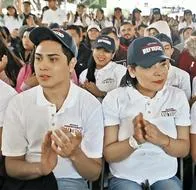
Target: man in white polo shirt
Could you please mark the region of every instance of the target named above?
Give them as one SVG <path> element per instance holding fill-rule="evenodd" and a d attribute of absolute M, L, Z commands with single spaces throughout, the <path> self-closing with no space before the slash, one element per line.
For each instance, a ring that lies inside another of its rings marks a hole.
<path fill-rule="evenodd" d="M 36 46 L 34 67 L 36 75 L 40 85 L 16 96 L 11 102 L 7 110 L 5 121 L 5 129 L 3 132 L 3 142 L 2 149 L 3 153 L 6 157 L 6 168 L 8 175 L 18 179 L 26 180 L 35 179 L 49 174 L 53 171 L 58 183 L 58 190 L 77 190 L 79 189 L 84 190 L 88 189 L 85 179 L 90 180 L 94 180 L 98 178 L 101 170 L 101 163 L 103 140 L 103 117 L 101 105 L 91 94 L 70 82 L 70 74 L 73 70 L 75 65 L 77 54 L 77 49 L 75 44 L 70 35 L 61 29 L 51 30 L 44 27 L 39 27 L 32 30 L 29 37 Z"/>
<path fill-rule="evenodd" d="M 57 23 L 62 26 L 64 25 L 67 20 L 66 14 L 65 10 L 63 10 L 57 7 L 57 0 L 47 0 L 48 2 L 49 9 L 44 12 L 42 20 L 42 24 L 47 25 L 51 24 L 52 23 Z"/>

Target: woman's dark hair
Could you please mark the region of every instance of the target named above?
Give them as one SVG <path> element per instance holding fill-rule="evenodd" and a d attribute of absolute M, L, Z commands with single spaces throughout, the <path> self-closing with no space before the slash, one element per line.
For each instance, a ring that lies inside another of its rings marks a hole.
<path fill-rule="evenodd" d="M 138 82 L 136 78 L 132 78 L 129 73 L 128 70 L 128 68 L 126 73 L 122 78 L 120 83 L 120 87 L 132 86 L 132 87 L 136 88 L 136 86 Z M 131 65 L 131 67 L 135 68 L 135 65 Z"/>
<path fill-rule="evenodd" d="M 153 16 L 151 16 L 149 24 L 152 24 L 154 21 L 154 14 L 151 15 Z M 160 16 L 159 20 L 163 20 L 161 13 Z"/>
<path fill-rule="evenodd" d="M 95 75 L 94 75 L 96 67 L 96 63 L 93 57 L 93 56 L 92 54 L 88 62 L 87 76 L 86 77 L 89 82 L 97 83 L 96 82 Z"/>
<path fill-rule="evenodd" d="M 14 17 L 16 19 L 20 19 L 18 18 L 19 16 L 15 7 L 13 6 L 8 6 L 8 8 L 6 9 L 13 8 L 15 10 Z M 10 16 L 8 12 L 7 14 L 9 16 Z"/>
<path fill-rule="evenodd" d="M 4 70 L 6 75 L 7 75 L 7 76 L 12 82 L 13 87 L 17 86 L 16 85 L 16 82 L 18 74 L 22 65 L 20 61 L 8 48 L 1 37 L 0 38 L 0 60 L 5 54 L 8 58 L 8 62 Z"/>

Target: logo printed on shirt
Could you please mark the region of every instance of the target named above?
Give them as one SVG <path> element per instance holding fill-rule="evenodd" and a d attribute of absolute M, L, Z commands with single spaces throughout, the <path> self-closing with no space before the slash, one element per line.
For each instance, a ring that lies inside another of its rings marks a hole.
<path fill-rule="evenodd" d="M 104 80 L 101 82 L 104 84 L 111 84 L 115 82 L 116 81 L 112 78 L 108 78 Z"/>
<path fill-rule="evenodd" d="M 161 116 L 163 117 L 167 117 L 174 116 L 176 112 L 176 109 L 172 108 L 169 108 L 163 111 L 161 111 Z"/>
<path fill-rule="evenodd" d="M 74 135 L 75 135 L 77 131 L 77 133 L 82 133 L 83 132 L 83 128 L 78 126 L 79 125 L 74 124 L 70 124 L 68 125 L 67 125 L 62 126 L 68 130 L 68 131 Z"/>

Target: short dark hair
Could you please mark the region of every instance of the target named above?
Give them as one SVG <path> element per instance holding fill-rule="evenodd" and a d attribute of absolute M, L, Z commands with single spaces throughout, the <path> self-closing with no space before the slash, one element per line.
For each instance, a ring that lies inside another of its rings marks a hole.
<path fill-rule="evenodd" d="M 76 31 L 76 33 L 80 36 L 81 36 L 81 32 L 82 32 L 79 26 L 75 25 L 67 25 L 66 31 L 67 30 L 72 30 Z"/>
<path fill-rule="evenodd" d="M 115 27 L 105 27 L 107 28 L 103 28 L 101 31 L 101 35 L 107 35 L 111 33 L 113 33 L 117 36 L 118 36 L 117 33 L 117 31 Z"/>
<path fill-rule="evenodd" d="M 140 30 L 142 28 L 147 28 L 148 26 L 146 24 L 142 23 L 139 25 L 138 24 L 137 30 Z"/>
<path fill-rule="evenodd" d="M 130 22 L 126 21 L 122 23 L 120 27 L 121 27 L 125 25 L 129 25 L 128 24 L 132 26 L 134 25 Z"/>

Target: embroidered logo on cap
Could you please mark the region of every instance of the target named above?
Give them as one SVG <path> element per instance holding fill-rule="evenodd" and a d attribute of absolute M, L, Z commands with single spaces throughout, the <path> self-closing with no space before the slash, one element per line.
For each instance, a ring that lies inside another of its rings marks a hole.
<path fill-rule="evenodd" d="M 162 47 L 158 44 L 156 43 L 148 43 L 150 44 L 146 44 L 148 45 L 146 46 L 142 49 L 143 55 L 147 54 L 147 53 L 159 51 L 163 51 Z"/>
<path fill-rule="evenodd" d="M 62 38 L 64 38 L 64 34 L 59 31 L 53 31 L 53 32 Z"/>
<path fill-rule="evenodd" d="M 101 43 L 102 43 L 102 42 L 107 44 L 110 45 L 111 45 L 111 42 L 107 40 L 103 39 L 100 39 L 96 42 Z"/>

